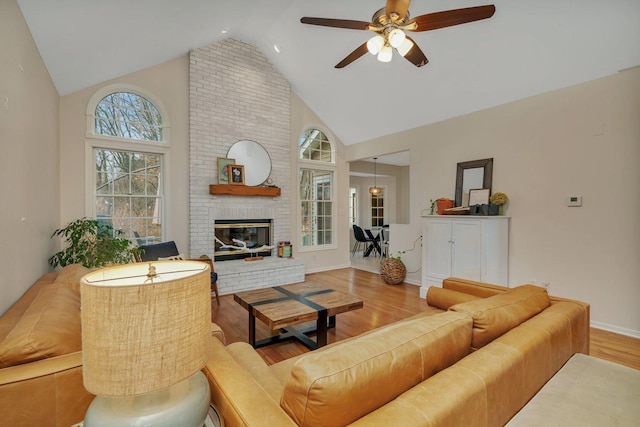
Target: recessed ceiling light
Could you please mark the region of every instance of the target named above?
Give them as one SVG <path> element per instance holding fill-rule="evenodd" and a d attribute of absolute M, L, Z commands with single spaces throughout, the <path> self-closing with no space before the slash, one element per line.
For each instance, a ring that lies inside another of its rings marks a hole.
<path fill-rule="evenodd" d="M 274 50 L 278 53 L 281 53 L 281 50 L 279 45 L 278 44 L 274 44 L 273 46 Z"/>
<path fill-rule="evenodd" d="M 224 34 L 228 33 L 228 30 L 226 29 L 224 29 L 220 31 L 222 32 L 220 33 Z"/>

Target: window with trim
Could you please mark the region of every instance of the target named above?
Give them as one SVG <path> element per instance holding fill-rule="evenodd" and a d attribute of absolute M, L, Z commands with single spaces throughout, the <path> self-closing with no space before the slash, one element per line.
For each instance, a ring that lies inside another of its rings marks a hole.
<path fill-rule="evenodd" d="M 350 187 L 349 190 L 349 225 L 357 224 L 357 187 Z"/>
<path fill-rule="evenodd" d="M 323 132 L 317 129 L 308 129 L 301 135 L 299 143 L 299 179 L 301 244 L 302 248 L 309 248 L 320 247 L 334 244 L 334 219 L 335 215 L 334 188 L 335 165 L 333 163 L 333 151 L 331 143 Z"/>
<path fill-rule="evenodd" d="M 384 224 L 384 192 L 377 195 L 371 195 L 371 227 L 382 227 Z"/>
<path fill-rule="evenodd" d="M 163 204 L 164 196 L 163 185 L 166 148 L 164 143 L 163 116 L 157 106 L 147 98 L 137 93 L 126 91 L 115 91 L 103 97 L 96 104 L 93 117 L 93 136 L 89 140 L 92 152 L 93 184 L 93 212 L 99 222 L 111 225 L 114 229 L 123 231 L 125 237 L 139 244 L 144 244 L 163 240 Z"/>

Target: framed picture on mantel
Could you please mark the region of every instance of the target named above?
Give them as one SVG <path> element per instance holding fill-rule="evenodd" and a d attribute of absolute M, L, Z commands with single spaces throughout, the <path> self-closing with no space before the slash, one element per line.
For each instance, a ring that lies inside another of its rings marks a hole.
<path fill-rule="evenodd" d="M 234 158 L 227 158 L 217 157 L 218 175 L 218 180 L 219 184 L 229 184 L 229 177 L 227 167 L 228 165 L 237 163 Z"/>
<path fill-rule="evenodd" d="M 242 165 L 231 164 L 226 167 L 228 168 L 229 182 L 232 185 L 245 185 L 245 177 L 244 166 Z"/>

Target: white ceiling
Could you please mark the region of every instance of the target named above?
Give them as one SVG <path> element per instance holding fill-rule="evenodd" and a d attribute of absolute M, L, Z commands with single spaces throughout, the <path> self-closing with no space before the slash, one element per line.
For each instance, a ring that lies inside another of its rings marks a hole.
<path fill-rule="evenodd" d="M 370 32 L 305 25 L 298 22 L 302 16 L 350 19 L 368 21 L 376 10 L 384 6 L 385 1 L 342 0 L 17 0 L 59 94 L 64 95 L 186 54 L 190 50 L 230 37 L 256 45 L 291 83 L 292 88 L 343 142 L 348 145 L 427 124 L 608 75 L 640 64 L 640 0 L 495 0 L 496 12 L 491 19 L 412 35 L 431 62 L 418 69 L 395 54 L 391 63 L 383 64 L 368 54 L 341 70 L 333 66 L 370 37 Z M 412 16 L 439 11 L 492 3 L 478 0 L 414 0 L 409 8 Z M 276 42 L 281 49 L 280 55 L 272 47 Z"/>

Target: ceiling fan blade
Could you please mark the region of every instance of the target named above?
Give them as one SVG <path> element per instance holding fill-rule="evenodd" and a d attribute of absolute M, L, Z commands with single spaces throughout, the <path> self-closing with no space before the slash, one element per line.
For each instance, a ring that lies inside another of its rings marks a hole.
<path fill-rule="evenodd" d="M 398 20 L 402 20 L 407 14 L 411 0 L 387 0 L 385 8 L 385 12 L 388 18 L 394 12 L 398 14 Z"/>
<path fill-rule="evenodd" d="M 361 30 L 368 30 L 372 24 L 368 22 L 352 20 L 334 19 L 326 18 L 304 17 L 300 19 L 301 23 L 321 26 L 341 28 Z"/>
<path fill-rule="evenodd" d="M 365 42 L 351 53 L 335 66 L 335 68 L 343 68 L 362 56 L 368 52 L 367 43 Z"/>
<path fill-rule="evenodd" d="M 492 17 L 495 12 L 495 5 L 486 5 L 475 7 L 465 8 L 433 13 L 422 15 L 410 20 L 407 24 L 407 26 L 415 22 L 417 24 L 417 28 L 411 31 L 421 32 L 419 31 L 427 31 L 457 25 L 480 20 Z"/>
<path fill-rule="evenodd" d="M 404 55 L 404 58 L 411 62 L 417 67 L 421 67 L 427 64 L 428 60 L 425 55 L 419 47 L 414 40 L 407 36 L 406 38 L 411 41 L 413 45 L 409 51 Z"/>

